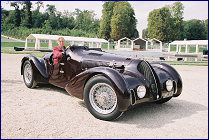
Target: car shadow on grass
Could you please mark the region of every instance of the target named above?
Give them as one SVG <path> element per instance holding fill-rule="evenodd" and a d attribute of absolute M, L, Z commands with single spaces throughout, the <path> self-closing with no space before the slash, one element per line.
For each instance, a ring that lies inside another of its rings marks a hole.
<path fill-rule="evenodd" d="M 176 99 L 172 99 L 172 100 L 168 102 L 163 104 L 147 103 L 137 105 L 132 108 L 124 113 L 121 117 L 114 121 L 115 123 L 119 123 L 132 124 L 137 125 L 138 128 L 158 128 L 162 127 L 167 124 L 172 123 L 174 123 L 176 120 L 188 117 L 197 113 L 200 111 L 204 111 L 209 109 L 206 106 L 196 103 L 183 100 Z"/>

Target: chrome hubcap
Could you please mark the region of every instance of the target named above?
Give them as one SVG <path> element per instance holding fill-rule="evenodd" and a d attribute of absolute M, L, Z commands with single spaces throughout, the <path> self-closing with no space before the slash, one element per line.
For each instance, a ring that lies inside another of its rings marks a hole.
<path fill-rule="evenodd" d="M 26 64 L 24 70 L 24 78 L 26 83 L 29 84 L 30 84 L 30 83 L 32 79 L 32 69 L 30 64 Z"/>
<path fill-rule="evenodd" d="M 116 107 L 117 103 L 117 97 L 115 92 L 110 85 L 109 85 L 105 83 L 97 83 L 91 88 L 89 96 L 90 102 L 93 108 L 98 112 L 102 114 L 108 114 L 112 112 Z"/>

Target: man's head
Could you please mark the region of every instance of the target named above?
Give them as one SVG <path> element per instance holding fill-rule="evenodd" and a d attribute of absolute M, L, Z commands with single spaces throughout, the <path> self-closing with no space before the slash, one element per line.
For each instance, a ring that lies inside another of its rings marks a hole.
<path fill-rule="evenodd" d="M 57 41 L 57 42 L 61 48 L 62 47 L 64 46 L 65 39 L 63 37 L 59 37 Z"/>

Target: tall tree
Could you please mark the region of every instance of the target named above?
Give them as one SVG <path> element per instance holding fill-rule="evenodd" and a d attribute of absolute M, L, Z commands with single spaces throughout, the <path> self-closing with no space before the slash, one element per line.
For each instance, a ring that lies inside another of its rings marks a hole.
<path fill-rule="evenodd" d="M 41 7 L 45 7 L 44 6 L 42 1 L 38 1 L 35 3 L 37 6 L 36 11 L 35 9 L 32 13 L 33 25 L 34 28 L 38 28 L 42 27 L 42 23 L 44 23 L 44 18 L 43 14 L 39 12 Z"/>
<path fill-rule="evenodd" d="M 209 19 L 205 20 L 205 27 L 206 35 L 206 39 L 208 39 L 208 20 Z"/>
<path fill-rule="evenodd" d="M 142 31 L 142 37 L 143 39 L 148 38 L 148 28 L 144 29 Z"/>
<path fill-rule="evenodd" d="M 23 21 L 22 20 L 22 25 L 28 28 L 31 28 L 32 26 L 32 11 L 31 13 L 32 3 L 29 1 L 25 1 L 23 2 L 24 6 L 25 7 L 23 7 L 25 15 Z"/>
<path fill-rule="evenodd" d="M 94 27 L 99 28 L 99 23 L 96 21 L 99 21 L 94 18 L 95 17 L 95 13 L 92 11 L 90 11 L 86 10 L 82 11 L 79 9 L 75 9 L 75 12 L 74 13 L 76 17 L 75 22 L 75 29 L 79 29 L 89 32 L 94 32 L 94 28 L 93 30 Z M 97 28 L 96 30 L 98 30 Z"/>
<path fill-rule="evenodd" d="M 202 40 L 206 39 L 206 31 L 204 21 L 199 20 L 195 19 L 187 21 L 186 21 L 184 29 L 184 38 L 188 39 L 189 40 Z"/>
<path fill-rule="evenodd" d="M 172 24 L 173 28 L 172 26 L 173 31 L 172 36 L 173 34 L 172 40 L 180 40 L 182 35 L 183 27 L 183 15 L 184 7 L 182 3 L 180 2 L 176 2 L 174 3 L 170 6 L 170 10 L 173 22 Z"/>
<path fill-rule="evenodd" d="M 75 27 L 75 22 L 74 24 L 75 21 L 74 20 L 73 13 L 72 13 L 68 11 L 64 11 L 62 16 L 62 20 L 63 28 L 67 28 L 72 29 Z"/>
<path fill-rule="evenodd" d="M 115 3 L 118 1 L 107 1 L 109 2 L 104 2 L 103 6 L 102 15 L 102 19 L 100 23 L 99 33 L 99 37 L 103 38 L 107 40 L 110 38 L 111 26 L 110 27 L 111 23 L 111 19 L 113 14 L 113 9 L 115 5 Z"/>
<path fill-rule="evenodd" d="M 45 20 L 43 27 L 43 33 L 50 34 L 51 34 L 52 30 L 52 28 L 50 24 L 49 20 Z"/>
<path fill-rule="evenodd" d="M 43 7 L 44 7 L 43 2 L 41 1 L 37 1 L 35 4 L 37 5 L 37 9 L 36 9 L 39 13 L 40 8 Z"/>
<path fill-rule="evenodd" d="M 4 10 L 2 7 L 1 14 L 1 30 L 8 30 L 14 28 L 15 24 L 14 26 L 15 12 L 16 11 L 10 11 Z"/>
<path fill-rule="evenodd" d="M 56 10 L 55 5 L 51 5 L 47 4 L 47 9 L 46 10 L 49 16 L 49 20 L 48 18 L 50 24 L 52 28 L 53 29 L 57 29 L 58 28 L 57 24 L 58 26 L 56 15 Z"/>
<path fill-rule="evenodd" d="M 115 39 L 113 40 L 118 40 L 124 37 L 133 38 L 137 37 L 138 35 L 138 31 L 136 29 L 136 24 L 137 20 L 136 20 L 134 11 L 130 4 L 128 2 L 122 1 L 116 2 L 113 10 L 113 15 L 111 19 L 111 34 L 110 32 L 111 38 Z"/>
<path fill-rule="evenodd" d="M 172 21 L 171 14 L 169 8 L 165 7 L 162 8 L 153 10 L 149 13 L 148 22 L 148 36 L 151 38 L 155 38 L 164 42 L 170 41 L 172 37 Z"/>
<path fill-rule="evenodd" d="M 19 6 L 20 2 L 11 2 L 10 5 L 11 6 L 15 8 L 15 12 L 14 21 L 14 25 L 16 26 L 20 26 L 21 20 L 21 18 Z"/>

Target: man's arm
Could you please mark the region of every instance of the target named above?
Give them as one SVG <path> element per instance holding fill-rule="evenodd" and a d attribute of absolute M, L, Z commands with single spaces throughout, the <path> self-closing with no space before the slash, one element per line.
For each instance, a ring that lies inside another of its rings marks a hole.
<path fill-rule="evenodd" d="M 54 59 L 58 58 L 62 58 L 62 51 L 60 51 L 56 46 L 53 50 L 53 58 L 56 58 Z"/>

